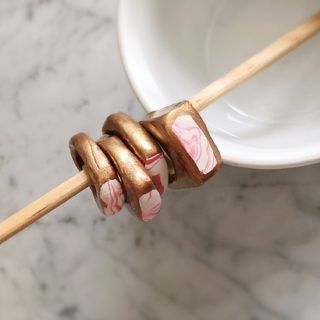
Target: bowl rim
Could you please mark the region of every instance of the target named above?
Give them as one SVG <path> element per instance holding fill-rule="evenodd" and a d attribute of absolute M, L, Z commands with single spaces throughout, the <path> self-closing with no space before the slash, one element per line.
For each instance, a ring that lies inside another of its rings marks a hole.
<path fill-rule="evenodd" d="M 298 149 L 296 148 L 289 149 L 279 157 L 275 148 L 273 153 L 267 152 L 267 158 L 262 149 L 260 154 L 253 154 L 258 152 L 256 148 L 252 148 L 252 154 L 248 155 L 248 150 L 251 147 L 246 146 L 244 150 L 246 152 L 239 152 L 239 154 L 222 152 L 223 163 L 233 166 L 254 169 L 282 169 L 298 167 L 315 164 L 320 162 L 320 140 L 318 144 Z M 126 24 L 124 12 L 124 5 L 133 0 L 119 0 L 118 6 L 117 23 L 117 36 L 120 55 L 120 58 L 124 67 L 124 71 L 135 94 L 138 100 L 146 111 L 149 112 L 156 110 L 155 106 L 152 106 L 143 91 L 143 87 L 134 73 L 131 68 L 132 62 L 130 58 L 130 50 L 128 50 L 127 41 Z"/>

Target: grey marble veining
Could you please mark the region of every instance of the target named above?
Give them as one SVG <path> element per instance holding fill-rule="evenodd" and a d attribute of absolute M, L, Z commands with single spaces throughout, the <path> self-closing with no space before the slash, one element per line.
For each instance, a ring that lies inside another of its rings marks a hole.
<path fill-rule="evenodd" d="M 85 191 L 31 227 L 0 247 L 0 319 L 17 320 L 79 319 L 84 320 L 119 319 L 135 319 L 302 320 L 316 320 L 320 317 L 320 166 L 277 171 L 258 171 L 226 167 L 211 181 L 197 190 L 169 191 L 166 196 L 162 215 L 152 223 L 142 224 L 126 213 L 106 220 L 98 214 L 89 191 Z M 1 0 L 0 5 L 0 206 L 2 219 L 76 172 L 68 152 L 68 138 L 77 131 L 85 131 L 97 138 L 101 125 L 106 115 L 122 109 L 139 119 L 144 112 L 135 99 L 124 74 L 119 57 L 116 38 L 116 18 L 117 0 Z"/>

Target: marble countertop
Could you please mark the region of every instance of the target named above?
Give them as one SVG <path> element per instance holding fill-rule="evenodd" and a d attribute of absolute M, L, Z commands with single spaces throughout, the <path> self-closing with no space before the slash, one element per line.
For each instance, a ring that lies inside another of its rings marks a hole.
<path fill-rule="evenodd" d="M 107 220 L 99 215 L 89 191 L 85 191 L 0 247 L 0 319 L 17 320 L 77 319 L 82 320 L 123 319 L 147 319 L 289 320 L 311 320 L 320 318 L 320 165 L 302 168 L 277 171 L 259 171 L 226 167 L 211 181 L 198 190 L 168 191 L 161 217 L 150 223 L 142 224 L 126 213 Z M 76 172 L 68 152 L 68 140 L 75 132 L 84 131 L 98 138 L 101 124 L 109 113 L 122 110 L 139 119 L 144 113 L 128 84 L 119 57 L 116 38 L 117 0 L 1 0 L 0 5 L 0 199 L 1 220 Z"/>

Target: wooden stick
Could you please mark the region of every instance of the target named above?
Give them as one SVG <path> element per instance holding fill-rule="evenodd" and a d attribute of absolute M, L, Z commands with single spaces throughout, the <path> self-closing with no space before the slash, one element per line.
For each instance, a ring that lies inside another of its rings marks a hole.
<path fill-rule="evenodd" d="M 42 217 L 86 188 L 91 184 L 91 180 L 85 171 L 81 171 L 72 177 L 56 187 L 44 195 L 28 205 L 5 220 L 0 225 L 0 243 L 5 241 L 34 222 Z"/>
<path fill-rule="evenodd" d="M 208 86 L 200 91 L 189 100 L 192 104 L 199 112 L 205 108 L 210 104 L 233 89 L 270 65 L 300 45 L 320 31 L 320 11 L 304 23 L 280 38 L 246 61 L 241 64 L 237 67 L 229 72 L 225 75 L 212 83 Z"/>
<path fill-rule="evenodd" d="M 189 100 L 198 111 L 202 110 L 214 101 L 248 79 L 285 55 L 320 31 L 320 12 L 319 12 L 301 25 L 276 41 L 248 60 L 202 90 Z M 89 177 L 84 171 L 82 171 L 50 191 L 38 199 L 0 223 L 0 244 L 8 239 L 49 212 L 92 184 Z"/>

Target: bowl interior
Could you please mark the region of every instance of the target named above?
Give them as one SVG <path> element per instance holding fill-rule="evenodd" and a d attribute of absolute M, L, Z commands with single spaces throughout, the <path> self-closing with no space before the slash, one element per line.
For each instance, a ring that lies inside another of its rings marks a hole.
<path fill-rule="evenodd" d="M 190 97 L 200 89 L 222 75 L 307 18 L 319 9 L 319 0 L 301 0 L 279 1 L 245 0 L 241 1 L 225 0 L 122 0 L 120 5 L 119 26 L 119 35 L 121 51 L 125 67 L 131 82 L 140 100 L 148 111 L 154 110 Z M 224 161 L 233 165 L 256 168 L 280 168 L 296 166 L 317 162 L 320 157 L 320 38 L 316 36 L 281 60 L 216 102 L 202 113 L 205 121 L 221 152 Z"/>

